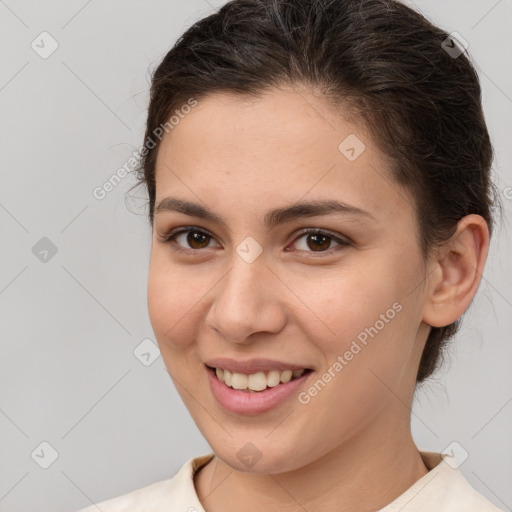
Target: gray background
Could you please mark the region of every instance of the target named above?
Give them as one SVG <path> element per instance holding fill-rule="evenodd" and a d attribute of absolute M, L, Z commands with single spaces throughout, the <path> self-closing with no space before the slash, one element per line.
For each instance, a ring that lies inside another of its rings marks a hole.
<path fill-rule="evenodd" d="M 3 254 L 0 267 L 1 344 L 0 379 L 0 511 L 6 512 L 72 511 L 172 476 L 188 458 L 210 451 L 177 395 L 160 357 L 146 367 L 132 351 L 146 338 L 154 339 L 147 314 L 146 283 L 151 234 L 141 205 L 142 190 L 132 192 L 127 208 L 124 196 L 134 181 L 128 177 L 102 200 L 95 199 L 91 191 L 105 182 L 142 145 L 148 96 L 148 68 L 158 63 L 185 28 L 223 3 L 210 0 L 164 1 L 28 1 L 0 0 L 1 75 L 0 88 L 2 150 L 1 160 L 0 220 Z M 485 111 L 496 152 L 494 167 L 506 215 L 497 233 L 480 290 L 438 376 L 418 391 L 412 414 L 413 434 L 420 449 L 442 451 L 456 440 L 455 449 L 470 455 L 459 467 L 470 483 L 504 510 L 512 510 L 512 362 L 512 298 L 511 247 L 509 221 L 512 214 L 511 129 L 512 90 L 510 21 L 512 13 L 511 1 L 417 1 L 413 5 L 448 31 L 457 31 L 466 39 L 481 76 Z M 45 30 L 60 44 L 54 53 L 44 60 L 30 45 Z M 45 263 L 33 247 L 43 250 L 48 238 L 58 250 L 47 254 Z M 59 456 L 46 470 L 39 465 L 51 462 L 51 450 L 40 443 L 48 442 Z"/>

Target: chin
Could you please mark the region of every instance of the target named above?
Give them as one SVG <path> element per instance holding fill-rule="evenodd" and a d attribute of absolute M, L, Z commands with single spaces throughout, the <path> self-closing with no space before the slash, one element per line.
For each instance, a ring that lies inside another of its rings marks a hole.
<path fill-rule="evenodd" d="M 282 451 L 283 447 L 277 438 L 272 442 L 267 440 L 264 447 L 258 448 L 255 443 L 249 441 L 236 444 L 236 448 L 233 451 L 233 444 L 220 450 L 213 450 L 216 456 L 232 469 L 239 472 L 257 474 L 277 474 L 292 471 L 302 466 L 293 456 L 293 448 L 288 451 Z M 276 447 L 280 446 L 280 450 Z"/>

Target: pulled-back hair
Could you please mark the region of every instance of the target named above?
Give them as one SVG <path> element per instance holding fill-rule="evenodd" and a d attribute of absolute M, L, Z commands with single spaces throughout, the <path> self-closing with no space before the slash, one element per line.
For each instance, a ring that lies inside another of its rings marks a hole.
<path fill-rule="evenodd" d="M 154 141 L 151 148 L 146 148 L 141 158 L 138 179 L 147 188 L 149 199 L 149 219 L 152 226 L 155 203 L 155 164 L 161 137 L 155 137 L 177 109 L 193 98 L 197 101 L 212 93 L 226 92 L 255 97 L 282 85 L 305 85 L 342 112 L 350 113 L 367 127 L 379 148 L 390 159 L 392 178 L 407 189 L 415 200 L 419 245 L 425 258 L 435 246 L 452 236 L 460 219 L 469 214 L 482 215 L 492 232 L 493 224 L 492 213 L 495 190 L 490 178 L 493 152 L 482 109 L 479 79 L 465 52 L 458 55 L 445 50 L 455 44 L 448 33 L 433 25 L 420 14 L 397 1 L 389 0 L 231 0 L 215 13 L 198 21 L 181 36 L 153 73 L 145 139 Z M 446 341 L 458 331 L 460 319 L 448 326 L 431 328 L 418 369 L 417 383 L 422 382 L 437 369 Z"/>

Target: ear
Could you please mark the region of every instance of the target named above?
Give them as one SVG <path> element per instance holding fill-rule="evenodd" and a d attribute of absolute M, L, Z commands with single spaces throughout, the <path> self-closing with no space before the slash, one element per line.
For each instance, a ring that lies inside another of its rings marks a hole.
<path fill-rule="evenodd" d="M 442 327 L 450 324 L 457 320 L 468 308 L 479 286 L 489 248 L 489 230 L 486 222 L 480 215 L 472 214 L 462 218 L 458 223 L 456 231 L 449 241 L 443 244 L 436 249 L 429 263 L 429 272 L 427 294 L 423 315 L 423 321 L 433 327 Z"/>

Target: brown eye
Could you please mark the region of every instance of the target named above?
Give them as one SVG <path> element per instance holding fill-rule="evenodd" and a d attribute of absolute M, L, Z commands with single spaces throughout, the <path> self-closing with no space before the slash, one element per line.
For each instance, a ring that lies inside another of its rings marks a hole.
<path fill-rule="evenodd" d="M 328 249 L 330 245 L 330 241 L 331 237 L 327 235 L 317 234 L 310 234 L 305 238 L 308 240 L 307 244 L 309 248 L 310 248 L 314 251 L 322 251 Z"/>
<path fill-rule="evenodd" d="M 202 249 L 208 246 L 208 244 L 211 238 L 210 236 L 204 233 L 196 231 L 189 231 L 186 235 L 186 240 L 189 245 L 192 249 Z"/>
<path fill-rule="evenodd" d="M 318 253 L 330 253 L 351 245 L 351 242 L 336 235 L 316 228 L 313 229 L 305 230 L 301 234 L 296 240 L 294 244 L 299 251 L 307 253 L 317 252 Z M 334 248 L 332 245 L 333 241 L 335 245 Z"/>
<path fill-rule="evenodd" d="M 190 227 L 173 231 L 160 237 L 160 242 L 172 244 L 173 249 L 177 251 L 182 251 L 191 253 L 198 252 L 209 247 L 212 240 L 214 240 L 212 236 L 203 231 L 193 227 Z"/>

